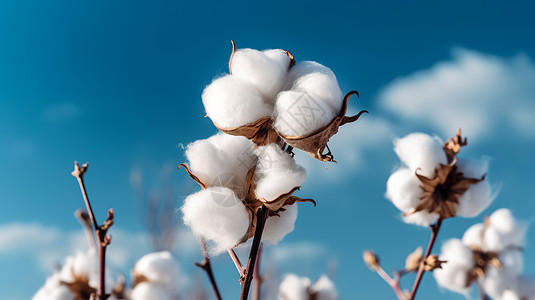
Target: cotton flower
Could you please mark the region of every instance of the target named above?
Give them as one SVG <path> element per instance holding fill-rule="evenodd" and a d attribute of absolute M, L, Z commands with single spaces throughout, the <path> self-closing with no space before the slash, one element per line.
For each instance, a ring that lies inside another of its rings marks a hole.
<path fill-rule="evenodd" d="M 68 256 L 65 260 L 63 267 L 49 278 L 47 280 L 44 286 L 39 289 L 32 299 L 37 300 L 45 299 L 52 300 L 77 300 L 88 299 L 90 295 L 97 292 L 99 287 L 99 260 L 94 249 L 87 252 L 79 252 L 73 256 Z M 106 281 L 106 293 L 111 293 L 113 282 L 106 271 L 107 276 Z"/>
<path fill-rule="evenodd" d="M 169 300 L 177 299 L 179 290 L 181 277 L 179 264 L 170 252 L 166 251 L 150 253 L 144 256 L 137 261 L 133 269 L 134 286 L 131 293 L 132 300 L 142 299 Z"/>
<path fill-rule="evenodd" d="M 341 125 L 356 121 L 362 112 L 352 117 L 346 117 L 347 101 L 355 92 L 350 92 L 344 97 L 340 89 L 336 76 L 329 68 L 312 61 L 307 61 L 296 63 L 292 55 L 288 52 L 281 49 L 273 49 L 262 51 L 251 49 L 241 49 L 237 51 L 234 47 L 229 64 L 230 74 L 216 79 L 204 89 L 202 99 L 206 112 L 217 128 L 228 134 L 246 137 L 258 145 L 284 142 L 293 147 L 301 149 L 317 159 L 324 161 L 333 161 L 331 152 L 323 153 L 329 140 L 338 130 Z"/>
<path fill-rule="evenodd" d="M 522 271 L 523 259 L 520 247 L 524 242 L 524 236 L 525 228 L 523 223 L 514 219 L 510 211 L 506 209 L 501 209 L 494 212 L 484 223 L 472 225 L 464 234 L 462 240 L 452 239 L 445 243 L 440 254 L 440 258 L 447 261 L 442 268 L 433 271 L 438 284 L 451 290 L 461 293 L 466 293 L 472 283 L 476 281 L 486 294 L 498 300 L 504 291 L 512 286 Z"/>
<path fill-rule="evenodd" d="M 403 220 L 408 223 L 412 223 L 424 226 L 428 226 L 438 220 L 456 216 L 473 217 L 481 213 L 493 200 L 490 184 L 486 178 L 487 162 L 483 159 L 477 160 L 456 157 L 458 152 L 462 146 L 466 145 L 466 139 L 462 140 L 459 129 L 456 137 L 451 139 L 444 143 L 437 137 L 432 137 L 422 133 L 414 133 L 395 141 L 394 150 L 404 165 L 393 173 L 388 180 L 386 196 L 397 208 L 403 212 Z"/>
<path fill-rule="evenodd" d="M 284 278 L 279 287 L 279 300 L 338 300 L 338 293 L 332 281 L 325 275 L 322 275 L 312 286 L 310 279 L 303 277 L 299 277 L 293 274 L 287 274 Z"/>
<path fill-rule="evenodd" d="M 301 186 L 305 178 L 305 171 L 301 166 L 297 165 L 292 157 L 275 144 L 253 147 L 251 142 L 244 138 L 221 133 L 204 140 L 196 141 L 188 146 L 186 152 L 190 167 L 183 165 L 193 179 L 201 186 L 202 190 L 187 197 L 182 208 L 185 222 L 197 236 L 203 237 L 210 242 L 210 253 L 219 254 L 244 242 L 254 235 L 257 219 L 253 216 L 260 207 L 264 206 L 269 209 L 268 219 L 265 228 L 265 239 L 274 245 L 293 229 L 297 214 L 297 208 L 288 207 L 296 202 L 307 201 L 291 195 Z"/>

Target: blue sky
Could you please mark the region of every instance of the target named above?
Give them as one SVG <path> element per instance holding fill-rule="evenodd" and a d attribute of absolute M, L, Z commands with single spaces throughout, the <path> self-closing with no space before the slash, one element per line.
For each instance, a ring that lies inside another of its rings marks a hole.
<path fill-rule="evenodd" d="M 229 3 L 180 1 L 1 1 L 0 6 L 0 171 L 0 264 L 5 271 L 0 274 L 0 299 L 28 299 L 43 283 L 54 262 L 74 250 L 79 239 L 79 226 L 72 213 L 83 205 L 75 179 L 70 174 L 74 160 L 91 162 L 86 181 L 96 214 L 101 220 L 110 206 L 116 211 L 115 243 L 110 246 L 110 256 L 118 257 L 117 268 L 128 274 L 128 263 L 149 250 L 143 219 L 143 207 L 137 199 L 130 180 L 132 174 L 142 174 L 144 185 L 155 193 L 172 185 L 176 207 L 197 187 L 175 166 L 184 161 L 182 146 L 217 132 L 205 113 L 199 96 L 213 78 L 226 72 L 231 38 L 239 46 L 259 49 L 282 48 L 291 51 L 297 60 L 315 60 L 330 67 L 337 75 L 342 91 L 359 90 L 361 97 L 350 104 L 350 110 L 368 109 L 370 113 L 361 120 L 342 129 L 330 146 L 340 164 L 329 166 L 303 158 L 305 153 L 295 155 L 308 168 L 308 179 L 299 194 L 317 200 L 318 207 L 302 204 L 295 230 L 275 249 L 268 249 L 265 257 L 279 274 L 293 272 L 315 279 L 325 272 L 333 276 L 343 299 L 393 299 L 393 292 L 361 263 L 362 249 L 376 249 L 387 270 L 402 267 L 406 254 L 429 240 L 426 229 L 402 223 L 395 207 L 384 198 L 386 179 L 399 162 L 392 150 L 392 138 L 416 131 L 450 137 L 460 125 L 470 140 L 465 155 L 491 157 L 489 178 L 501 193 L 485 213 L 508 206 L 521 220 L 535 220 L 535 204 L 532 191 L 535 137 L 535 51 L 533 5 L 527 2 L 471 1 L 428 2 L 360 1 L 354 3 L 314 1 L 302 3 L 236 1 Z M 223 256 L 215 259 L 216 275 L 227 299 L 235 299 L 239 289 L 231 261 Z M 177 251 L 187 272 L 200 255 L 190 237 L 185 233 L 179 236 Z M 460 236 L 468 226 L 482 219 L 447 219 L 439 240 Z M 421 289 L 420 299 L 464 299 L 438 289 L 428 273 Z M 530 230 L 525 251 L 525 270 L 535 276 L 535 230 Z M 466 84 L 450 83 L 448 75 Z M 413 280 L 402 283 L 409 288 Z"/>

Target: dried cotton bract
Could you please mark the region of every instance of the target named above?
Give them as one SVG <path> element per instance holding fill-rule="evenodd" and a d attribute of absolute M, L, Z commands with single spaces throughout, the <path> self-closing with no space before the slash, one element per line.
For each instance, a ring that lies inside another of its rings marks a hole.
<path fill-rule="evenodd" d="M 451 290 L 462 293 L 467 293 L 471 284 L 476 281 L 486 294 L 496 299 L 508 288 L 514 285 L 515 280 L 522 271 L 523 260 L 520 246 L 524 243 L 525 228 L 523 223 L 515 220 L 508 209 L 500 209 L 492 214 L 484 223 L 474 225 L 467 230 L 463 236 L 462 240 L 454 239 L 447 241 L 442 248 L 440 258 L 447 261 L 441 269 L 433 271 L 438 284 Z"/>
<path fill-rule="evenodd" d="M 487 163 L 484 159 L 476 160 L 472 159 L 458 158 L 457 155 L 461 147 L 466 145 L 466 139 L 463 140 L 459 130 L 456 137 L 449 139 L 446 143 L 442 143 L 438 137 L 434 137 L 421 133 L 414 133 L 395 141 L 395 151 L 404 165 L 392 174 L 388 180 L 386 196 L 397 208 L 403 212 L 403 220 L 408 223 L 413 223 L 424 226 L 428 226 L 438 220 L 456 216 L 473 217 L 479 214 L 492 202 L 493 198 L 490 184 L 486 178 Z"/>
<path fill-rule="evenodd" d="M 352 91 L 344 97 L 333 72 L 328 68 L 315 62 L 307 61 L 297 63 L 289 52 L 279 49 L 261 51 L 250 49 L 241 49 L 237 51 L 234 47 L 229 64 L 230 74 L 216 79 L 205 88 L 202 97 L 206 112 L 217 128 L 228 134 L 246 137 L 258 145 L 286 143 L 291 146 L 303 150 L 316 159 L 324 161 L 334 161 L 331 152 L 323 153 L 329 140 L 338 130 L 341 125 L 356 121 L 364 111 L 353 117 L 346 117 L 347 103 L 350 96 L 358 93 Z"/>
<path fill-rule="evenodd" d="M 294 162 L 293 158 L 276 144 L 271 144 L 254 148 L 251 142 L 244 138 L 221 133 L 204 140 L 196 141 L 188 146 L 186 152 L 190 167 L 182 165 L 193 179 L 201 186 L 202 190 L 187 197 L 182 208 L 185 224 L 189 226 L 195 234 L 211 241 L 211 252 L 217 254 L 232 248 L 246 241 L 253 236 L 257 220 L 254 216 L 260 207 L 265 206 L 270 210 L 265 228 L 265 239 L 274 245 L 293 229 L 297 214 L 297 207 L 288 207 L 298 201 L 307 201 L 291 195 L 303 184 L 305 177 L 305 170 Z"/>

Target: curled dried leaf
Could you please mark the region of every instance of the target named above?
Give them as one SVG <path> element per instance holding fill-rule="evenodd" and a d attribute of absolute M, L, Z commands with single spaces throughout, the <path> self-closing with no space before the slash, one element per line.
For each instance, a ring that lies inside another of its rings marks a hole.
<path fill-rule="evenodd" d="M 331 137 L 337 133 L 340 126 L 349 123 L 355 122 L 364 113 L 369 113 L 366 110 L 360 111 L 357 115 L 348 117 L 346 116 L 348 101 L 351 96 L 356 94 L 358 97 L 358 91 L 351 91 L 345 95 L 340 113 L 327 125 L 311 133 L 304 136 L 287 136 L 279 134 L 286 143 L 295 148 L 298 148 L 306 152 L 315 159 L 326 162 L 328 161 L 332 161 L 336 162 L 327 144 Z M 325 148 L 327 148 L 328 152 L 324 153 Z"/>
<path fill-rule="evenodd" d="M 266 145 L 272 143 L 281 144 L 281 139 L 277 133 L 272 126 L 273 121 L 272 121 L 270 115 L 265 117 L 261 118 L 254 122 L 237 127 L 231 128 L 225 128 L 220 126 L 213 121 L 212 121 L 215 126 L 221 131 L 227 134 L 237 136 L 243 136 L 253 141 L 256 145 L 261 146 Z"/>
<path fill-rule="evenodd" d="M 200 185 L 202 189 L 206 189 L 207 186 L 194 174 L 191 172 L 188 166 L 182 163 L 178 165 L 178 169 L 180 169 L 182 167 L 186 170 L 187 174 L 196 182 Z"/>

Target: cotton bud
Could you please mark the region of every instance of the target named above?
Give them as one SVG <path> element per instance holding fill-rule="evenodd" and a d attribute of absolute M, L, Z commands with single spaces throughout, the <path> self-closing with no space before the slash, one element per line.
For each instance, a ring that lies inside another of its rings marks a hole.
<path fill-rule="evenodd" d="M 425 259 L 424 264 L 425 267 L 424 267 L 426 271 L 432 271 L 436 269 L 442 269 L 442 264 L 446 263 L 448 261 L 443 261 L 438 259 L 438 255 L 430 255 Z"/>
<path fill-rule="evenodd" d="M 363 252 L 363 259 L 366 265 L 373 270 L 377 270 L 380 266 L 379 261 L 379 257 L 372 251 L 367 250 Z"/>
<path fill-rule="evenodd" d="M 422 247 L 418 247 L 415 251 L 408 255 L 405 262 L 405 270 L 410 272 L 411 271 L 415 271 L 419 269 L 420 263 L 422 259 L 423 251 Z"/>

